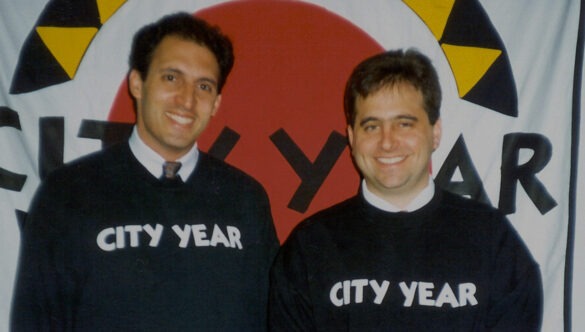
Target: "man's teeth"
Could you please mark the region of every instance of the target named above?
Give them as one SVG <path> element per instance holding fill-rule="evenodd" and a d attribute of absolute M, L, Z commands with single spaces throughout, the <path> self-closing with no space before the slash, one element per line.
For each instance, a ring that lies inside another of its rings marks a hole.
<path fill-rule="evenodd" d="M 390 158 L 377 158 L 378 161 L 385 164 L 392 164 L 400 162 L 406 158 L 404 157 L 394 157 Z"/>
<path fill-rule="evenodd" d="M 193 119 L 188 117 L 184 117 L 176 114 L 168 113 L 167 114 L 168 116 L 176 122 L 183 125 L 189 124 L 193 122 Z"/>

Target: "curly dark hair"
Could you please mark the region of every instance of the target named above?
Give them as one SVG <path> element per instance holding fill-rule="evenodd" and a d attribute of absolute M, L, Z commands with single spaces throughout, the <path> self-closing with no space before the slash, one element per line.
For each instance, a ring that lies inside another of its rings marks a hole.
<path fill-rule="evenodd" d="M 207 48 L 213 53 L 219 65 L 220 73 L 218 84 L 218 91 L 220 94 L 234 63 L 233 47 L 229 38 L 221 32 L 219 28 L 211 25 L 205 21 L 190 14 L 184 12 L 180 12 L 165 16 L 153 23 L 143 27 L 135 34 L 132 45 L 129 61 L 130 69 L 138 70 L 143 80 L 147 77 L 149 68 L 155 50 L 162 40 L 169 35 L 177 36 L 194 42 Z"/>
<path fill-rule="evenodd" d="M 353 127 L 355 120 L 355 104 L 358 97 L 365 98 L 385 87 L 389 87 L 404 83 L 411 84 L 414 88 L 422 93 L 424 108 L 432 125 L 436 123 L 440 115 L 441 96 L 441 89 L 437 73 L 429 58 L 413 48 L 406 50 L 391 50 L 378 54 L 366 59 L 355 68 L 347 82 L 344 95 L 344 108 L 347 124 Z"/>

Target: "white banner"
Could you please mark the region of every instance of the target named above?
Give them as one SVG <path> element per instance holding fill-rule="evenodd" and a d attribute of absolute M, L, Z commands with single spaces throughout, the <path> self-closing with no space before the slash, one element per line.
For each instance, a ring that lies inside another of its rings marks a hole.
<path fill-rule="evenodd" d="M 260 179 L 270 196 L 279 237 L 284 240 L 294 225 L 307 216 L 356 192 L 358 180 L 344 145 L 345 128 L 342 109 L 342 89 L 352 67 L 363 58 L 381 50 L 414 47 L 431 57 L 438 71 L 443 89 L 443 139 L 433 158 L 433 174 L 437 183 L 451 190 L 490 203 L 506 213 L 527 244 L 542 269 L 545 297 L 543 331 L 585 331 L 585 289 L 580 281 L 585 279 L 585 210 L 581 203 L 585 196 L 584 181 L 576 179 L 585 169 L 578 147 L 585 145 L 580 129 L 585 126 L 580 114 L 581 77 L 583 44 L 578 38 L 580 1 L 520 0 L 439 0 L 431 1 L 403 0 L 221 1 L 217 0 L 21 1 L 0 0 L 0 213 L 0 306 L 0 331 L 8 329 L 8 320 L 19 247 L 19 223 L 24 222 L 31 198 L 43 177 L 57 166 L 123 138 L 134 117 L 124 85 L 131 39 L 136 29 L 166 14 L 181 10 L 197 14 L 222 27 L 234 41 L 237 63 L 224 91 L 222 107 L 199 145 Z M 311 171 L 307 175 L 298 170 L 304 165 Z"/>

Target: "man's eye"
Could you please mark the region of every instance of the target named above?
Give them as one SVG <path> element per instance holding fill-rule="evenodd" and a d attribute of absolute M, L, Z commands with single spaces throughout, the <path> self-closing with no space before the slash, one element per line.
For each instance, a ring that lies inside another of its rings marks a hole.
<path fill-rule="evenodd" d="M 202 83 L 200 84 L 199 85 L 199 89 L 206 92 L 212 92 L 214 91 L 214 87 L 210 84 L 206 83 Z"/>
<path fill-rule="evenodd" d="M 163 77 L 164 80 L 167 81 L 176 81 L 176 76 L 172 74 L 165 74 Z"/>
<path fill-rule="evenodd" d="M 363 127 L 366 132 L 373 131 L 378 128 L 378 126 L 373 124 L 368 124 L 370 125 L 366 125 Z"/>

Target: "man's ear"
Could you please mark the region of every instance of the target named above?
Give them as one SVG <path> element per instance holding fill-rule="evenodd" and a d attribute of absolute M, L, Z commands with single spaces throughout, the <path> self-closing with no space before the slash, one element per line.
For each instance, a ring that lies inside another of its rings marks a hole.
<path fill-rule="evenodd" d="M 130 71 L 128 79 L 129 91 L 132 96 L 136 99 L 140 99 L 142 96 L 142 88 L 143 82 L 140 73 L 136 70 L 134 69 Z"/>
<path fill-rule="evenodd" d="M 214 102 L 213 109 L 211 113 L 211 116 L 215 116 L 217 113 L 221 104 L 222 96 L 223 95 L 219 94 Z"/>
<path fill-rule="evenodd" d="M 353 129 L 351 125 L 348 125 L 346 130 L 347 132 L 348 142 L 350 146 L 350 148 L 353 148 L 353 143 L 354 139 L 353 134 Z"/>
<path fill-rule="evenodd" d="M 433 126 L 433 151 L 434 151 L 439 147 L 441 139 L 442 133 L 442 122 L 440 118 L 439 117 Z"/>

